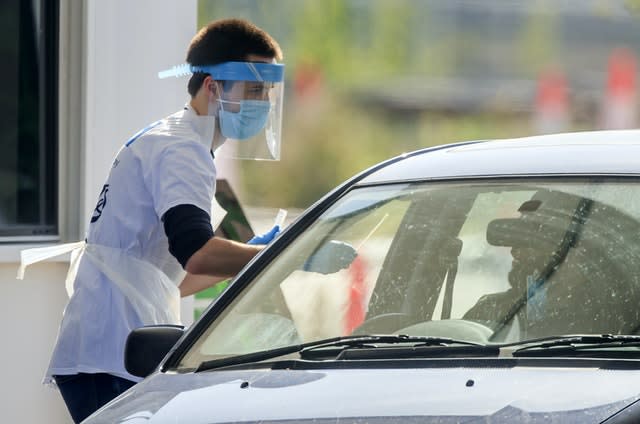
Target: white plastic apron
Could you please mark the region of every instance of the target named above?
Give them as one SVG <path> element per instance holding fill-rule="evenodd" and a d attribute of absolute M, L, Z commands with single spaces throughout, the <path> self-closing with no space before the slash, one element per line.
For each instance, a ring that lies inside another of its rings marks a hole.
<path fill-rule="evenodd" d="M 90 244 L 83 241 L 47 247 L 28 249 L 21 251 L 21 262 L 17 277 L 23 280 L 25 268 L 32 264 L 67 253 L 71 252 L 70 267 L 66 278 L 65 285 L 70 298 L 73 294 L 73 285 L 80 259 L 83 255 L 112 282 L 113 282 L 128 300 L 144 325 L 167 324 L 180 324 L 180 292 L 175 283 L 161 270 L 149 262 L 132 257 L 123 250 L 95 244 Z"/>

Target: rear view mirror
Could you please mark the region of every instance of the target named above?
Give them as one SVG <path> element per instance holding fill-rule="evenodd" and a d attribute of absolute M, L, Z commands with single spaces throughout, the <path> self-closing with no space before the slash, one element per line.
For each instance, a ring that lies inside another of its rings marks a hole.
<path fill-rule="evenodd" d="M 488 224 L 486 235 L 488 244 L 495 246 L 502 246 L 520 248 L 535 248 L 544 249 L 551 252 L 559 246 L 563 239 L 567 231 L 568 224 L 557 219 L 552 219 L 547 217 L 544 223 L 539 220 L 535 220 L 519 218 L 495 219 Z"/>
<path fill-rule="evenodd" d="M 138 377 L 145 377 L 152 373 L 184 333 L 184 327 L 175 325 L 159 325 L 142 327 L 134 330 L 130 333 L 126 341 L 124 358 L 126 370 L 131 374 Z"/>

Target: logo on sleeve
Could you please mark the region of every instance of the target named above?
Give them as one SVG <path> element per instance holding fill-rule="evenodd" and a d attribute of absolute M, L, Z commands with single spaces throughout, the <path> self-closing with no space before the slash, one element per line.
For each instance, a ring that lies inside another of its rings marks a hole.
<path fill-rule="evenodd" d="M 106 205 L 107 201 L 107 193 L 109 189 L 109 184 L 105 184 L 103 187 L 99 197 L 99 199 L 95 208 L 90 222 L 94 223 L 101 217 L 103 209 Z"/>

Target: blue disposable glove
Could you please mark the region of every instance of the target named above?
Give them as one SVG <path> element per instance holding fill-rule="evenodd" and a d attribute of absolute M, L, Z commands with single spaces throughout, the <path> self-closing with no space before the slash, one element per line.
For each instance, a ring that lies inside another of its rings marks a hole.
<path fill-rule="evenodd" d="M 316 272 L 324 274 L 334 273 L 349 266 L 358 254 L 350 244 L 343 242 L 331 240 L 318 249 L 312 256 L 308 258 L 304 264 L 303 269 L 306 271 Z"/>
<path fill-rule="evenodd" d="M 254 245 L 265 245 L 271 242 L 280 232 L 280 225 L 276 225 L 267 232 L 261 235 L 257 235 L 248 241 L 247 244 Z"/>

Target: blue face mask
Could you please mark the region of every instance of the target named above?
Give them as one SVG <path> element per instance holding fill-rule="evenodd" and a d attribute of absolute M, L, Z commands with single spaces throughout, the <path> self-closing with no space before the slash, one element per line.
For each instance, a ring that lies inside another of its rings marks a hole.
<path fill-rule="evenodd" d="M 239 140 L 245 140 L 259 133 L 265 126 L 269 115 L 270 107 L 270 102 L 262 100 L 243 100 L 239 102 L 234 102 L 219 100 L 221 104 L 228 103 L 240 104 L 240 110 L 237 112 L 225 111 L 223 106 L 219 109 L 219 115 L 220 127 L 223 137 Z"/>

